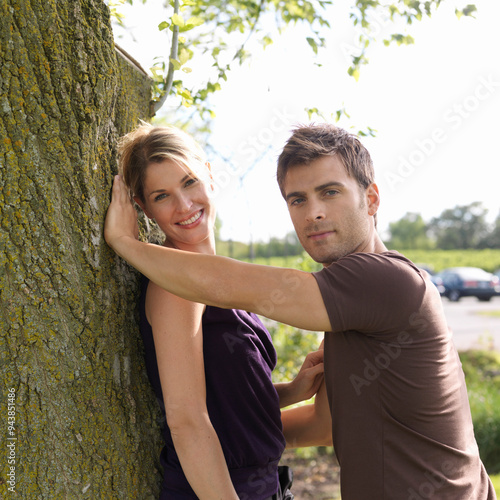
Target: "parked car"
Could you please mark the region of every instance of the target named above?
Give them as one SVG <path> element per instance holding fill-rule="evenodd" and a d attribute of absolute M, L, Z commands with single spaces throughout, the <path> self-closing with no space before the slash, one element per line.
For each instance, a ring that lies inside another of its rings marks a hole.
<path fill-rule="evenodd" d="M 435 274 L 434 270 L 429 265 L 425 264 L 421 264 L 417 263 L 416 266 L 422 270 L 427 272 L 431 281 L 436 287 L 442 296 L 446 288 L 443 286 L 443 282 L 441 278 Z"/>
<path fill-rule="evenodd" d="M 480 268 L 470 267 L 458 267 L 445 269 L 435 276 L 441 278 L 444 289 L 442 295 L 447 297 L 451 301 L 458 301 L 462 297 L 472 296 L 477 298 L 481 301 L 488 301 L 500 291 L 500 281 L 499 277 L 487 272 Z"/>
<path fill-rule="evenodd" d="M 498 277 L 498 278 L 500 282 L 500 269 L 497 269 L 493 274 Z M 497 295 L 500 295 L 500 287 L 497 292 Z"/>
<path fill-rule="evenodd" d="M 443 281 L 441 277 L 435 274 L 430 274 L 430 278 L 431 282 L 435 285 L 441 295 L 445 294 L 445 287 L 443 283 Z"/>

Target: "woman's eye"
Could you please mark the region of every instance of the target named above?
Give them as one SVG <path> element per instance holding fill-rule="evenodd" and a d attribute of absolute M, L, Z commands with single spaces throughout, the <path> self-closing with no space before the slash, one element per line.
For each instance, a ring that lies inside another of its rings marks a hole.
<path fill-rule="evenodd" d="M 199 180 L 196 178 L 191 178 L 187 180 L 185 184 L 185 187 L 187 187 L 197 182 Z"/>
<path fill-rule="evenodd" d="M 160 201 L 167 197 L 167 194 L 165 193 L 160 193 L 162 194 L 158 194 L 154 199 L 155 202 Z"/>

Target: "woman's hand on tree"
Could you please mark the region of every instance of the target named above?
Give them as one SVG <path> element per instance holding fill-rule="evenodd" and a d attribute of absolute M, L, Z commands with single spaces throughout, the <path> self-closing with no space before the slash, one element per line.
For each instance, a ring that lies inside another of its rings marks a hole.
<path fill-rule="evenodd" d="M 112 190 L 112 199 L 106 216 L 104 228 L 104 237 L 109 246 L 116 251 L 120 241 L 129 238 L 137 239 L 139 235 L 137 217 L 137 213 L 133 205 L 128 191 L 119 175 L 114 178 Z"/>

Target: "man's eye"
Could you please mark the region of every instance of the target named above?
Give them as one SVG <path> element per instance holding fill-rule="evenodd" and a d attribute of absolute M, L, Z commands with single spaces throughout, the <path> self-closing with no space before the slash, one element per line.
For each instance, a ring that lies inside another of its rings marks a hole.
<path fill-rule="evenodd" d="M 304 200 L 303 198 L 296 198 L 291 201 L 290 205 L 297 205 L 301 204 Z"/>
<path fill-rule="evenodd" d="M 328 196 L 334 196 L 338 194 L 339 192 L 336 190 L 328 190 L 324 193 Z"/>

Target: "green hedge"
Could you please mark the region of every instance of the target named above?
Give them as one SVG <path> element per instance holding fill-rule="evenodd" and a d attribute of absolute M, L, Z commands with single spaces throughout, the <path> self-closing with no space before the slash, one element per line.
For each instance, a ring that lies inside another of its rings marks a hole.
<path fill-rule="evenodd" d="M 465 374 L 476 438 L 484 465 L 490 474 L 500 473 L 500 353 L 492 351 L 466 351 L 460 353 L 463 369 Z"/>

